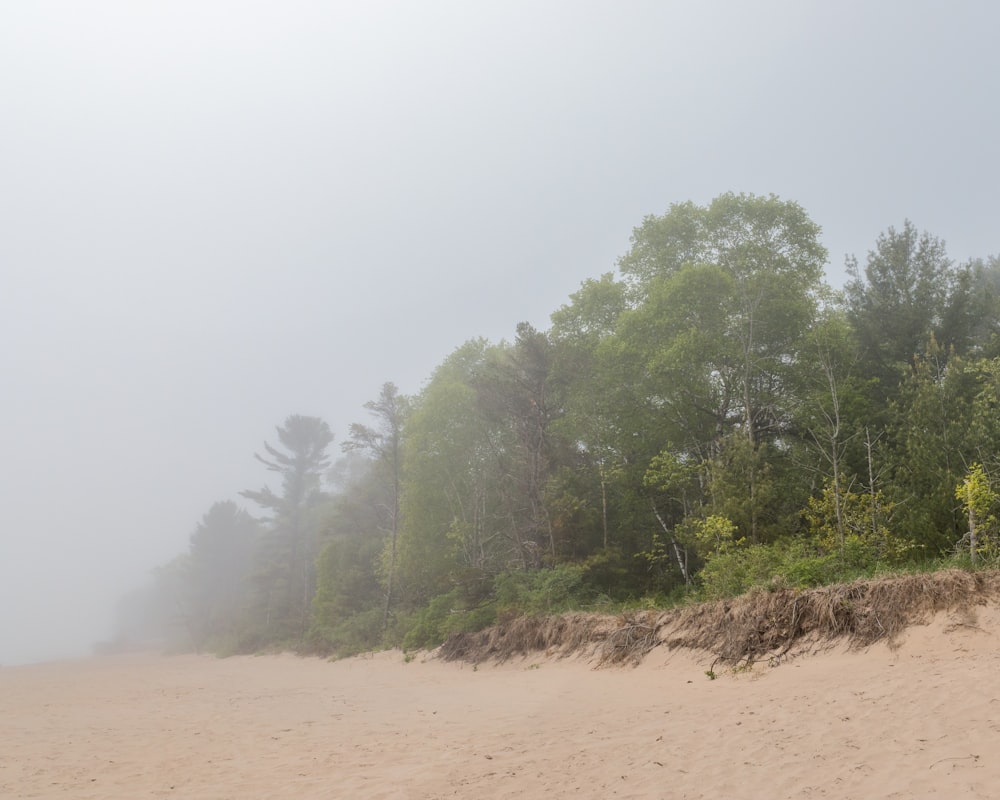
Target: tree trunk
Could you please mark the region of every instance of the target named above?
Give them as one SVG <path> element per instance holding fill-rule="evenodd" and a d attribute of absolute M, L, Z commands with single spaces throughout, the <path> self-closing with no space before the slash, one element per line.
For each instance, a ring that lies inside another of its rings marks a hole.
<path fill-rule="evenodd" d="M 977 561 L 977 523 L 975 511 L 970 502 L 968 510 L 969 522 L 970 556 L 971 563 L 975 565 Z"/>
<path fill-rule="evenodd" d="M 679 546 L 658 510 L 655 504 L 651 502 L 652 508 L 655 516 L 664 531 L 670 540 L 678 566 L 687 586 L 691 582 L 687 567 L 686 559 L 684 556 L 684 551 Z"/>
<path fill-rule="evenodd" d="M 602 466 L 601 485 L 602 513 L 603 543 L 603 547 L 606 551 L 608 547 L 608 532 L 607 509 L 607 504 L 606 481 L 603 474 L 603 468 Z"/>

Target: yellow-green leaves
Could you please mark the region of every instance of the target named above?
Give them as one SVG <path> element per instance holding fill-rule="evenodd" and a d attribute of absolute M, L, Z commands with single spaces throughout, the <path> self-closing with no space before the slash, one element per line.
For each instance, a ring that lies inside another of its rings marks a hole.
<path fill-rule="evenodd" d="M 962 504 L 968 517 L 969 530 L 968 532 L 970 559 L 975 563 L 979 554 L 986 550 L 992 549 L 993 543 L 983 539 L 984 530 L 995 527 L 996 519 L 989 513 L 999 497 L 992 487 L 990 481 L 984 470 L 982 464 L 976 463 L 969 468 L 963 481 L 956 488 L 956 497 Z"/>

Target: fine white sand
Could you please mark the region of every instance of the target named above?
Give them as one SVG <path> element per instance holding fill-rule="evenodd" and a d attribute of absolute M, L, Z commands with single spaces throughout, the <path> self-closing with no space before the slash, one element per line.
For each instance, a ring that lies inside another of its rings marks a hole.
<path fill-rule="evenodd" d="M 760 663 L 747 672 L 718 671 L 715 681 L 706 676 L 711 655 L 654 650 L 640 667 L 595 668 L 584 660 L 527 659 L 496 666 L 445 663 L 422 655 L 407 664 L 399 652 L 335 662 L 284 656 L 222 658 L 123 654 L 76 662 L 0 668 L 0 797 L 5 798 L 498 798 L 993 798 L 1000 795 L 1000 610 L 990 605 L 971 615 L 938 616 L 928 625 L 911 628 L 896 651 L 880 644 L 858 653 L 836 646 L 771 667 Z"/>

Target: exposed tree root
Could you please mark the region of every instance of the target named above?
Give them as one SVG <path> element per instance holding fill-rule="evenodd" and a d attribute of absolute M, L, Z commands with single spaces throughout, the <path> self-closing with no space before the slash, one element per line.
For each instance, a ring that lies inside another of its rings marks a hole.
<path fill-rule="evenodd" d="M 561 657 L 572 655 L 595 656 L 599 665 L 638 663 L 655 647 L 688 648 L 712 654 L 716 663 L 749 664 L 766 657 L 776 664 L 800 644 L 842 641 L 859 648 L 884 639 L 891 645 L 908 626 L 922 622 L 935 612 L 961 610 L 1000 599 L 1000 572 L 951 570 L 933 573 L 880 578 L 807 590 L 761 589 L 736 598 L 663 611 L 638 611 L 616 616 L 578 613 L 544 617 L 523 617 L 482 631 L 452 636 L 439 650 L 442 659 L 474 662 L 497 661 L 540 652 Z"/>

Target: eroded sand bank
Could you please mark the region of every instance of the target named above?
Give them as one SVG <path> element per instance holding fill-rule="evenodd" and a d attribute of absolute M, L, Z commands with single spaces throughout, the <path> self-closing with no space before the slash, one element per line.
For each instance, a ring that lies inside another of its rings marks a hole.
<path fill-rule="evenodd" d="M 421 656 L 406 664 L 399 652 L 335 662 L 286 656 L 221 658 L 191 656 L 121 655 L 76 662 L 0 668 L 0 797 L 7 798 L 533 798 L 671 798 L 932 797 L 993 798 L 1000 794 L 1000 611 L 990 606 L 971 616 L 939 616 L 929 625 L 912 628 L 896 651 L 879 644 L 860 653 L 839 649 L 741 673 L 719 670 L 716 681 L 705 676 L 712 656 L 654 650 L 640 667 L 594 668 L 585 661 L 535 658 L 497 666 L 446 663 Z"/>

